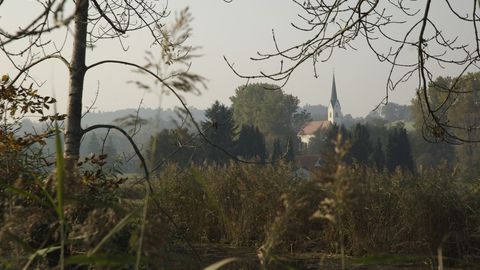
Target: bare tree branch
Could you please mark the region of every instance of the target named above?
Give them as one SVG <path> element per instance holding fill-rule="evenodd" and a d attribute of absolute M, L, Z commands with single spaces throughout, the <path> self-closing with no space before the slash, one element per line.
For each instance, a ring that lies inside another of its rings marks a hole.
<path fill-rule="evenodd" d="M 429 99 L 436 69 L 444 70 L 447 66 L 460 70 L 455 76 L 457 81 L 465 74 L 473 69 L 477 69 L 480 58 L 480 40 L 478 29 L 480 18 L 478 13 L 479 1 L 473 0 L 469 7 L 462 3 L 449 0 L 441 1 L 417 1 L 395 0 L 382 1 L 376 0 L 339 0 L 329 1 L 307 0 L 303 1 L 292 0 L 292 4 L 301 9 L 298 14 L 299 22 L 291 22 L 293 29 L 307 35 L 306 39 L 298 41 L 295 45 L 284 48 L 279 44 L 275 31 L 272 30 L 273 51 L 265 53 L 258 52 L 256 57 L 251 57 L 252 61 L 278 61 L 279 67 L 276 71 L 270 72 L 259 71 L 258 74 L 244 74 L 236 69 L 231 61 L 226 56 L 224 59 L 228 66 L 237 76 L 247 79 L 257 79 L 266 78 L 277 82 L 284 86 L 296 70 L 308 60 L 312 61 L 314 76 L 318 76 L 317 67 L 320 63 L 331 60 L 335 51 L 339 49 L 356 50 L 357 41 L 366 42 L 367 46 L 376 56 L 378 61 L 388 63 L 390 67 L 385 88 L 385 97 L 379 105 L 388 103 L 390 91 L 394 91 L 397 87 L 418 75 L 418 102 L 422 107 L 425 125 L 436 136 L 441 136 L 440 140 L 453 143 L 476 142 L 480 140 L 480 135 L 474 138 L 470 136 L 464 137 L 462 132 L 474 129 L 460 123 L 453 125 L 446 120 L 446 110 L 451 109 L 459 95 L 467 94 L 468 90 L 458 89 L 455 83 L 442 90 L 448 93 L 439 104 L 433 104 Z M 460 23 L 470 29 L 466 35 L 455 32 L 432 14 L 432 8 L 443 9 L 441 20 L 450 20 L 454 23 Z M 418 57 L 409 57 L 410 48 L 415 48 Z"/>

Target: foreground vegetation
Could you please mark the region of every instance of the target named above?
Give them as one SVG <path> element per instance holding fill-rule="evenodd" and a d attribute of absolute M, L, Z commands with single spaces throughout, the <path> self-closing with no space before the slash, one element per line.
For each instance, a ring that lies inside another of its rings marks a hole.
<path fill-rule="evenodd" d="M 411 260 L 435 265 L 440 251 L 445 264 L 463 267 L 478 263 L 480 208 L 479 180 L 461 180 L 447 167 L 424 171 L 414 175 L 399 170 L 392 174 L 361 167 L 346 167 L 340 162 L 332 161 L 332 166 L 318 171 L 309 179 L 295 178 L 289 164 L 263 165 L 230 164 L 224 167 L 208 166 L 192 166 L 182 169 L 173 165 L 168 167 L 151 180 L 153 193 L 132 180 L 118 186 L 109 186 L 110 181 L 101 182 L 101 177 L 88 179 L 84 177 L 85 187 L 67 195 L 65 202 L 65 253 L 67 266 L 86 265 L 130 268 L 136 265 L 136 253 L 140 250 L 142 256 L 138 266 L 148 269 L 199 268 L 203 261 L 195 259 L 210 243 L 256 250 L 259 261 L 256 265 L 278 270 L 282 255 L 293 253 L 338 254 L 338 268 L 343 258 L 353 257 L 360 258 L 364 257 L 377 263 L 386 262 L 377 255 L 394 254 L 407 262 Z M 2 269 L 18 269 L 23 266 L 45 269 L 59 265 L 60 221 L 49 199 L 55 195 L 53 182 L 18 174 L 18 180 L 10 185 L 2 184 L 2 214 L 0 234 L 0 251 Z"/>

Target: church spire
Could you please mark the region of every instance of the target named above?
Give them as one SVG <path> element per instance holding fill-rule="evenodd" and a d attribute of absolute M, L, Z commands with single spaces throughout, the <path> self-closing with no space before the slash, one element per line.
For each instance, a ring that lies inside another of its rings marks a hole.
<path fill-rule="evenodd" d="M 332 87 L 331 98 L 330 102 L 333 108 L 334 106 L 335 108 L 337 101 L 339 104 L 337 97 L 336 85 L 335 78 L 335 73 L 333 73 L 333 78 Z"/>
<path fill-rule="evenodd" d="M 328 121 L 332 123 L 333 124 L 337 124 L 337 125 L 341 124 L 342 118 L 341 106 L 338 100 L 337 92 L 336 87 L 335 74 L 333 74 L 332 88 L 331 93 L 331 98 L 330 103 L 328 107 Z"/>

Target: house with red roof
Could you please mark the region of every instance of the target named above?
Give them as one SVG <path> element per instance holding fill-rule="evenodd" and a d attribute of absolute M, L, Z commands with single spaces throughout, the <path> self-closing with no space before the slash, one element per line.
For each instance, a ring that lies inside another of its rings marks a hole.
<path fill-rule="evenodd" d="M 319 130 L 325 130 L 329 128 L 333 125 L 340 125 L 343 117 L 340 104 L 338 99 L 337 92 L 336 88 L 335 75 L 333 75 L 333 79 L 331 93 L 331 97 L 330 102 L 328 108 L 328 119 L 323 121 L 314 121 L 308 122 L 301 128 L 297 134 L 301 142 L 303 147 L 307 147 L 311 139 L 315 137 L 315 133 Z"/>

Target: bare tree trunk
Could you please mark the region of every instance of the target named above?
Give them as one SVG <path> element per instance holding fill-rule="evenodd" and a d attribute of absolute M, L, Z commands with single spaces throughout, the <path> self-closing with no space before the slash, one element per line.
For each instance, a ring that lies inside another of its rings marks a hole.
<path fill-rule="evenodd" d="M 88 8 L 89 0 L 77 0 L 76 5 L 76 12 L 74 20 L 74 26 L 73 49 L 71 62 L 69 71 L 70 75 L 66 130 L 65 135 L 64 153 L 65 159 L 65 174 L 66 178 L 65 193 L 81 193 L 81 186 L 79 181 L 77 164 L 79 157 L 80 142 L 82 135 L 81 121 L 82 109 L 82 103 L 84 80 L 86 69 L 85 60 L 86 62 L 86 48 L 88 17 Z"/>
<path fill-rule="evenodd" d="M 65 156 L 67 163 L 71 162 L 76 163 L 79 157 L 80 142 L 82 134 L 81 122 L 83 89 L 86 66 L 85 64 L 86 54 L 88 8 L 89 0 L 78 0 L 76 3 L 76 14 L 74 20 L 74 24 L 73 50 L 70 68 L 69 96 L 68 100 L 66 132 L 65 137 Z"/>

